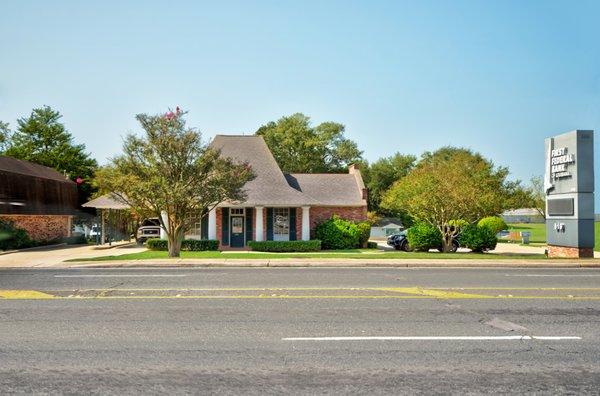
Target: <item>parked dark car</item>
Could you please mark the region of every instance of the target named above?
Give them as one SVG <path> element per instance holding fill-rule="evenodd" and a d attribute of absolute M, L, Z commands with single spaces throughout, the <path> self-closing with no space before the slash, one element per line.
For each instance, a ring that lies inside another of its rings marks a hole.
<path fill-rule="evenodd" d="M 394 247 L 396 250 L 409 251 L 413 250 L 410 247 L 407 237 L 407 230 L 403 230 L 398 233 L 391 235 L 387 238 L 387 245 Z M 451 252 L 456 252 L 460 245 L 459 238 L 458 236 L 453 239 L 453 247 Z M 437 248 L 440 252 L 444 250 L 441 245 Z"/>

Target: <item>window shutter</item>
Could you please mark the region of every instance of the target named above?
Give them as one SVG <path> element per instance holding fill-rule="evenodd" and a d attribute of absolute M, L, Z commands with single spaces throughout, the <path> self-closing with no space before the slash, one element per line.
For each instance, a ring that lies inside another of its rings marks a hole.
<path fill-rule="evenodd" d="M 205 212 L 201 218 L 201 239 L 208 239 L 208 212 Z"/>
<path fill-rule="evenodd" d="M 273 240 L 273 208 L 267 208 L 266 222 L 267 234 L 267 240 Z"/>
<path fill-rule="evenodd" d="M 222 234 L 221 243 L 224 245 L 229 245 L 229 208 L 221 208 L 222 216 Z"/>
<path fill-rule="evenodd" d="M 246 208 L 245 212 L 246 220 L 246 243 L 249 241 L 253 240 L 253 218 L 254 208 Z"/>
<path fill-rule="evenodd" d="M 297 238 L 296 231 L 296 208 L 289 208 L 289 240 L 294 242 Z"/>

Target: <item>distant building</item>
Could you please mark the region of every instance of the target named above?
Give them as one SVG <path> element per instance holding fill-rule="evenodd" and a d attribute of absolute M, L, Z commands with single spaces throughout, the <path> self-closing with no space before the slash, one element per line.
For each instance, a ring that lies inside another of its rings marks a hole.
<path fill-rule="evenodd" d="M 404 229 L 402 222 L 400 218 L 391 218 L 387 217 L 381 219 L 372 225 L 370 237 L 373 238 L 386 238 L 390 235 L 397 233 Z"/>
<path fill-rule="evenodd" d="M 70 236 L 73 216 L 77 208 L 77 187 L 75 183 L 53 169 L 37 164 L 0 155 L 0 218 L 12 220 L 18 227 L 26 230 L 32 239 L 40 241 L 50 240 Z"/>
<path fill-rule="evenodd" d="M 507 210 L 501 214 L 502 219 L 507 223 L 545 223 L 545 218 L 541 215 L 537 209 L 533 208 L 520 208 L 522 209 Z"/>

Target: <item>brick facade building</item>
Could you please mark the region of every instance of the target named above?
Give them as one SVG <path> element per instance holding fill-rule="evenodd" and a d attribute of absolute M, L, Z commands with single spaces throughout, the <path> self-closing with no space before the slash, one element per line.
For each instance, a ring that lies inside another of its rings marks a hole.
<path fill-rule="evenodd" d="M 367 193 L 359 169 L 351 165 L 347 174 L 287 174 L 282 172 L 261 136 L 247 136 L 217 135 L 210 146 L 220 150 L 221 155 L 242 162 L 246 162 L 251 166 L 256 177 L 245 185 L 246 198 L 244 202 L 224 202 L 202 218 L 195 230 L 188 234 L 187 238 L 218 239 L 222 248 L 244 248 L 250 240 L 308 240 L 314 236 L 314 230 L 317 224 L 330 218 L 335 214 L 343 218 L 354 221 L 365 221 L 367 217 Z"/>
<path fill-rule="evenodd" d="M 16 159 L 10 157 L 0 156 L 0 217 L 14 222 L 16 226 L 26 230 L 32 239 L 40 241 L 47 241 L 70 236 L 72 219 L 77 206 L 77 188 L 75 183 L 53 169 L 33 163 Z"/>

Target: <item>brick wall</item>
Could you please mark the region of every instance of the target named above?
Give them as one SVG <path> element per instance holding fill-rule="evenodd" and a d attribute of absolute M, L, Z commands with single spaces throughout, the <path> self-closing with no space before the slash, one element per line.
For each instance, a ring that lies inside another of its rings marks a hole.
<path fill-rule="evenodd" d="M 26 230 L 31 238 L 38 241 L 46 241 L 70 236 L 71 218 L 73 216 L 63 215 L 1 215 L 2 218 L 11 220 L 15 223 L 16 227 L 21 228 Z"/>
<path fill-rule="evenodd" d="M 321 223 L 331 218 L 334 214 L 339 216 L 341 218 L 352 221 L 367 221 L 367 206 L 362 206 L 360 207 L 310 207 L 310 220 L 311 238 L 314 238 L 314 230 L 317 224 Z"/>
<path fill-rule="evenodd" d="M 594 258 L 594 253 L 592 248 L 585 248 L 565 247 L 549 245 L 548 248 L 548 257 L 553 258 Z"/>
<path fill-rule="evenodd" d="M 220 243 L 222 246 L 222 208 L 216 208 L 216 238 Z"/>

